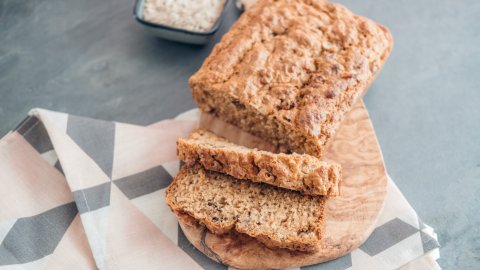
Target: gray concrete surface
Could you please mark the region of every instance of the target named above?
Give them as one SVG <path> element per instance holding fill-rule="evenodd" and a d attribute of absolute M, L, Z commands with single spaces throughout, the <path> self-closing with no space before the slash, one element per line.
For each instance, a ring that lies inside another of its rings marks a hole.
<path fill-rule="evenodd" d="M 430 0 L 399 0 L 395 1 L 367 0 L 362 1 L 342 0 L 353 11 L 372 18 L 388 26 L 395 36 L 395 48 L 386 66 L 364 99 L 374 123 L 390 174 L 424 221 L 436 229 L 442 246 L 440 264 L 445 269 L 480 269 L 480 1 Z M 187 84 L 187 79 L 201 64 L 214 44 L 238 16 L 232 5 L 220 32 L 211 43 L 203 47 L 184 45 L 156 39 L 145 33 L 132 17 L 133 0 L 77 0 L 0 0 L 0 133 L 4 134 L 22 120 L 31 108 L 39 107 L 97 118 L 140 124 L 146 124 L 174 116 L 183 111 L 194 107 Z"/>

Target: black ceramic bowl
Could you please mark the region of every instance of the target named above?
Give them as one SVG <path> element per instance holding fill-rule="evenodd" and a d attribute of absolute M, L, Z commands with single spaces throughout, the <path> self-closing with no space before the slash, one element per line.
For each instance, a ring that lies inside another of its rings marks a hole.
<path fill-rule="evenodd" d="M 143 15 L 144 11 L 144 4 L 146 0 L 136 0 L 134 11 L 134 16 L 137 21 L 142 25 L 150 32 L 156 36 L 162 38 L 170 40 L 184 43 L 195 44 L 204 44 L 208 42 L 218 30 L 223 19 L 229 0 L 226 0 L 222 11 L 213 27 L 207 32 L 196 32 L 184 29 L 172 27 L 170 26 L 156 23 L 145 20 Z"/>

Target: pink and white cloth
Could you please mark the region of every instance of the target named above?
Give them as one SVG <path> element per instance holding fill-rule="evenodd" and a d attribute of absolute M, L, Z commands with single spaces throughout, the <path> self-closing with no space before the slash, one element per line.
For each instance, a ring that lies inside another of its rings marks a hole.
<path fill-rule="evenodd" d="M 165 120 L 147 127 L 92 119 L 34 108 L 24 121 L 0 141 L 0 270 L 7 269 L 225 269 L 229 268 L 209 259 L 193 247 L 184 236 L 175 217 L 164 203 L 164 191 L 178 171 L 179 162 L 176 156 L 176 138 L 185 136 L 197 125 L 199 113 L 196 109 L 183 114 L 175 120 Z M 434 230 L 421 222 L 414 211 L 390 178 L 385 208 L 375 230 L 367 241 L 355 251 L 331 262 L 302 268 L 310 269 L 440 269 L 435 261 L 439 256 L 439 247 Z"/>

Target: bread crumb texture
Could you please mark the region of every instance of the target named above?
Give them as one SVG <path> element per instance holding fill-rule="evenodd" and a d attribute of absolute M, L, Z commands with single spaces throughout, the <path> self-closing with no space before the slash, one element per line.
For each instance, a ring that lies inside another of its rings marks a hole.
<path fill-rule="evenodd" d="M 318 196 L 311 196 L 261 183 L 239 180 L 221 173 L 208 171 L 199 166 L 185 166 L 181 170 L 167 190 L 166 195 L 166 200 L 171 209 L 179 216 L 187 214 L 209 229 L 213 234 L 222 234 L 233 230 L 255 238 L 269 247 L 312 252 L 318 249 L 319 243 L 322 236 L 323 222 L 323 213 L 325 198 Z"/>

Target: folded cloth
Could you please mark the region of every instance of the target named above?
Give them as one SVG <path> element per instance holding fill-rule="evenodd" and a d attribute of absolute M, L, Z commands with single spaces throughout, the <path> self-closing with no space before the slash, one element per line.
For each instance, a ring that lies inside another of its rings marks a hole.
<path fill-rule="evenodd" d="M 184 113 L 175 120 L 166 120 L 146 127 L 92 119 L 34 108 L 22 123 L 0 141 L 0 269 L 227 269 L 227 267 L 211 260 L 198 251 L 189 243 L 179 226 L 176 218 L 164 203 L 164 191 L 178 170 L 179 162 L 176 156 L 175 142 L 178 137 L 185 136 L 197 125 L 199 112 L 195 110 Z M 349 254 L 330 262 L 301 268 L 309 269 L 413 269 L 417 267 L 439 269 L 435 261 L 439 256 L 439 246 L 435 232 L 421 221 L 390 178 L 385 206 L 375 230 L 365 243 Z"/>

